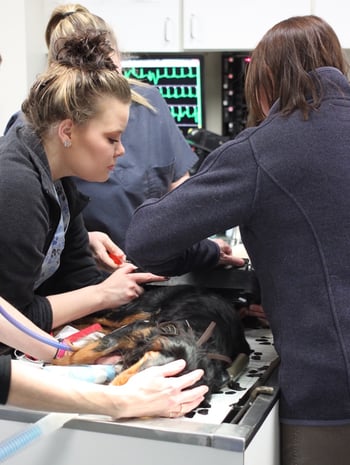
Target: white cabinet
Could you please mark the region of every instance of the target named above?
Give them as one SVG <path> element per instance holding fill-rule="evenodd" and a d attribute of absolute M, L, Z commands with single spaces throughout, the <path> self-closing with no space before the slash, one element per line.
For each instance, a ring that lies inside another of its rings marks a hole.
<path fill-rule="evenodd" d="M 334 0 L 331 2 L 328 0 L 313 0 L 312 7 L 312 13 L 322 18 L 330 24 L 333 28 L 338 36 L 340 41 L 343 48 L 350 49 L 350 34 L 349 30 L 350 14 L 350 6 L 348 0 Z"/>
<path fill-rule="evenodd" d="M 116 33 L 119 42 L 120 50 L 130 52 L 168 52 L 180 50 L 182 46 L 182 38 L 180 32 L 180 0 L 120 0 L 116 1 L 106 0 L 90 0 L 83 3 L 85 5 L 105 19 L 113 28 Z"/>
<path fill-rule="evenodd" d="M 125 52 L 159 52 L 249 50 L 253 49 L 266 31 L 277 22 L 290 16 L 311 14 L 311 1 L 331 10 L 334 17 L 339 13 L 338 8 L 334 13 L 331 7 L 327 7 L 327 0 L 294 0 L 290 3 L 279 0 L 239 0 L 85 0 L 80 2 L 94 13 L 102 17 L 113 27 L 118 39 L 120 49 Z M 70 3 L 70 0 L 45 0 L 45 22 L 54 6 L 60 3 Z"/>
<path fill-rule="evenodd" d="M 266 31 L 277 22 L 290 16 L 310 14 L 311 8 L 310 0 L 295 0 L 288 2 L 277 0 L 246 0 L 242 1 L 232 0 L 183 0 L 184 50 L 205 50 L 209 51 L 230 50 L 249 50 L 253 49 Z"/>
<path fill-rule="evenodd" d="M 349 31 L 350 11 L 348 0 L 295 0 L 288 2 L 277 0 L 218 0 L 214 1 L 210 0 L 82 0 L 82 4 L 106 20 L 113 28 L 116 33 L 121 51 L 129 52 L 155 52 L 252 50 L 267 30 L 276 23 L 291 16 L 313 14 L 320 16 L 330 23 L 339 37 L 343 48 L 350 48 L 350 35 Z M 71 0 L 43 0 L 45 4 L 44 25 L 54 7 L 61 3 L 71 3 Z"/>
<path fill-rule="evenodd" d="M 84 0 L 80 2 L 92 12 L 103 18 L 112 27 L 116 34 L 120 49 L 125 52 L 170 52 L 182 50 L 181 17 L 180 5 L 182 0 Z M 46 0 L 47 6 L 52 12 L 52 7 L 60 3 L 72 3 L 69 1 Z"/>

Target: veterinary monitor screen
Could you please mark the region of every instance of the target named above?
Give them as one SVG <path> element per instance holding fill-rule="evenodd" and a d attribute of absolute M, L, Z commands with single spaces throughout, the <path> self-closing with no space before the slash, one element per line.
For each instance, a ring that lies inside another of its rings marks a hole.
<path fill-rule="evenodd" d="M 203 81 L 203 56 L 199 55 L 146 55 L 141 55 L 122 61 L 123 73 L 127 78 L 132 78 L 147 82 L 158 87 L 161 94 L 168 104 L 171 113 L 176 123 L 185 136 L 190 128 L 202 128 L 204 124 Z"/>

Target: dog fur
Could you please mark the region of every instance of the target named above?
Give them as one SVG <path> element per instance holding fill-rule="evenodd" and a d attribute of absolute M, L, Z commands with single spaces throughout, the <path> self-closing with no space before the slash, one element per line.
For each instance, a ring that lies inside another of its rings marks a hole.
<path fill-rule="evenodd" d="M 244 330 L 237 311 L 229 300 L 215 292 L 188 286 L 149 286 L 141 297 L 126 305 L 113 311 L 105 311 L 93 320 L 102 325 L 106 334 L 101 339 L 89 343 L 81 348 L 69 353 L 61 359 L 55 360 L 54 364 L 65 365 L 98 363 L 99 358 L 119 354 L 122 359 L 122 370 L 111 383 L 117 385 L 126 383 L 129 377 L 141 370 L 153 365 L 160 365 L 179 358 L 186 359 L 186 369 L 181 374 L 201 367 L 205 373 L 200 383 L 209 385 L 209 390 L 206 399 L 210 398 L 211 393 L 218 391 L 229 379 L 227 369 L 237 356 L 242 353 L 249 355 L 250 349 L 244 335 Z"/>

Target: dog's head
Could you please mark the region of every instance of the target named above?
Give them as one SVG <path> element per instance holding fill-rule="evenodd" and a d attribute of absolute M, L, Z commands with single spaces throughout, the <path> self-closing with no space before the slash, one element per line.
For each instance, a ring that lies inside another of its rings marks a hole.
<path fill-rule="evenodd" d="M 101 357 L 117 355 L 121 358 L 124 375 L 115 382 L 121 384 L 138 371 L 154 365 L 161 365 L 177 359 L 183 359 L 187 362 L 185 369 L 181 374 L 200 368 L 204 370 L 204 375 L 198 384 L 206 384 L 210 389 L 205 399 L 209 399 L 212 392 L 218 391 L 229 378 L 227 369 L 239 354 L 249 355 L 250 349 L 245 337 L 243 326 L 236 310 L 229 300 L 216 293 L 187 286 L 153 286 L 138 299 L 116 310 L 104 312 L 97 320 L 107 329 L 108 333 L 97 341 L 92 342 L 54 362 L 58 365 L 99 363 Z"/>
<path fill-rule="evenodd" d="M 244 330 L 237 312 L 227 299 L 215 293 L 187 286 L 165 287 L 161 286 L 155 287 L 146 292 L 138 299 L 118 310 L 105 315 L 108 323 L 117 326 L 122 324 L 128 319 L 129 323 L 113 331 L 100 342 L 123 353 L 124 365 L 128 367 L 136 362 L 148 351 L 156 352 L 157 356 L 146 361 L 142 364 L 142 368 L 157 364 L 158 365 L 180 358 L 186 359 L 186 372 L 198 368 L 202 368 L 205 374 L 201 381 L 209 386 L 210 390 L 209 394 L 218 390 L 228 379 L 227 369 L 240 352 L 249 355 L 250 349 L 244 335 Z M 130 324 L 133 315 L 136 320 Z"/>

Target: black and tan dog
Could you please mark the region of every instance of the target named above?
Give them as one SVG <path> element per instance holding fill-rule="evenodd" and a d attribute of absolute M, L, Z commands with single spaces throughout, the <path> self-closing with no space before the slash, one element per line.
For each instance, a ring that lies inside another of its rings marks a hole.
<path fill-rule="evenodd" d="M 55 364 L 93 364 L 103 357 L 116 354 L 122 357 L 122 371 L 111 383 L 118 385 L 123 384 L 136 372 L 153 365 L 160 365 L 179 358 L 186 360 L 186 372 L 201 367 L 205 373 L 201 381 L 209 386 L 208 400 L 211 393 L 219 390 L 228 378 L 227 369 L 238 355 L 242 353 L 249 355 L 250 351 L 238 313 L 230 302 L 219 294 L 188 286 L 152 286 L 138 299 L 114 311 L 106 312 L 95 320 L 103 326 L 106 335 L 97 341 L 92 342 L 56 361 Z"/>

